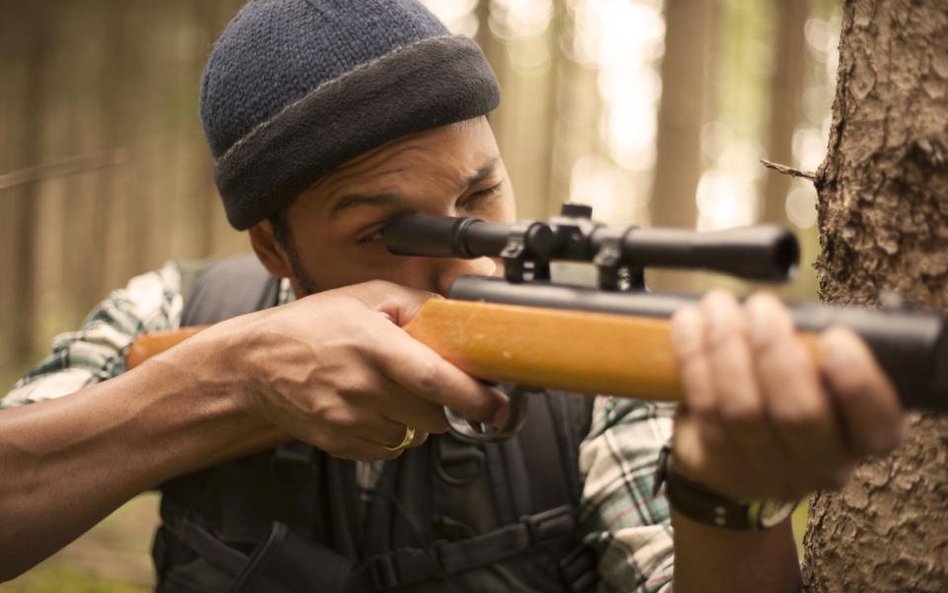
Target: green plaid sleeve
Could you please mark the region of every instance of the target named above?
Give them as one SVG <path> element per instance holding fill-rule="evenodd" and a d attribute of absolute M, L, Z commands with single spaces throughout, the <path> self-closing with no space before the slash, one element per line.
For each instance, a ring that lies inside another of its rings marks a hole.
<path fill-rule="evenodd" d="M 673 540 L 668 507 L 664 497 L 651 495 L 659 450 L 671 435 L 674 405 L 599 396 L 594 405 L 591 429 L 580 449 L 580 471 L 585 479 L 580 514 L 585 542 L 597 551 L 599 560 L 599 593 L 625 592 L 644 593 L 670 593 L 674 560 Z"/>
<path fill-rule="evenodd" d="M 180 267 L 174 262 L 169 262 L 159 269 L 133 278 L 124 288 L 114 291 L 91 312 L 78 331 L 59 335 L 53 341 L 50 355 L 30 370 L 0 402 L 0 408 L 7 408 L 59 397 L 75 392 L 89 385 L 114 377 L 125 370 L 125 355 L 134 338 L 143 333 L 177 328 L 180 322 L 182 304 Z"/>

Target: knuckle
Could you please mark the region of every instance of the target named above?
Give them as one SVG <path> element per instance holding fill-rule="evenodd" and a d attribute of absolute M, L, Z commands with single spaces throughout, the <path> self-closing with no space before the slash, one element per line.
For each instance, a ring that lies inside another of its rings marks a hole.
<path fill-rule="evenodd" d="M 799 398 L 790 406 L 784 406 L 771 412 L 771 416 L 774 422 L 792 431 L 803 432 L 823 424 L 829 408 L 817 398 Z"/>
<path fill-rule="evenodd" d="M 742 429 L 757 425 L 765 419 L 765 415 L 762 406 L 754 402 L 746 400 L 745 398 L 730 397 L 722 398 L 720 408 L 720 416 L 723 422 L 738 429 Z"/>
<path fill-rule="evenodd" d="M 416 376 L 415 385 L 418 391 L 423 395 L 429 395 L 437 392 L 439 386 L 440 368 L 440 361 L 434 358 L 430 358 L 420 363 L 416 366 Z"/>
<path fill-rule="evenodd" d="M 358 418 L 351 410 L 343 406 L 335 406 L 324 411 L 323 416 L 324 421 L 336 429 L 340 429 L 346 431 L 351 430 L 359 425 Z"/>
<path fill-rule="evenodd" d="M 717 419 L 720 415 L 718 404 L 714 397 L 702 390 L 700 394 L 693 391 L 688 394 L 685 401 L 688 412 L 696 417 L 705 420 Z"/>
<path fill-rule="evenodd" d="M 701 301 L 702 307 L 706 309 L 729 308 L 737 308 L 737 301 L 731 293 L 724 289 L 716 288 L 709 291 Z"/>
<path fill-rule="evenodd" d="M 702 347 L 702 339 L 701 334 L 702 322 L 700 314 L 695 307 L 686 307 L 676 312 L 671 319 L 671 331 L 670 335 L 674 348 L 679 360 L 686 361 L 693 359 L 701 355 Z"/>
<path fill-rule="evenodd" d="M 842 399 L 847 400 L 858 397 L 873 390 L 873 384 L 869 377 L 863 373 L 848 371 L 833 372 L 831 382 L 833 391 L 835 396 Z"/>

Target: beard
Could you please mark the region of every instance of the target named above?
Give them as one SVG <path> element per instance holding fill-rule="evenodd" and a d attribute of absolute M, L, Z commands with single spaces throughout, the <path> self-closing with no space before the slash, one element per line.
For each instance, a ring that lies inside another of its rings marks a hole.
<path fill-rule="evenodd" d="M 317 284 L 303 264 L 291 237 L 283 246 L 288 258 L 292 273 L 303 292 L 303 296 L 308 296 L 319 292 Z"/>

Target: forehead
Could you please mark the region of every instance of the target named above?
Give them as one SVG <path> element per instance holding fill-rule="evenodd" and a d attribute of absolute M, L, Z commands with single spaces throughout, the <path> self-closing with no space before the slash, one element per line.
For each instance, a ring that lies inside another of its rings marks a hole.
<path fill-rule="evenodd" d="M 417 191 L 429 186 L 433 191 L 445 191 L 475 177 L 489 162 L 498 160 L 498 151 L 495 139 L 486 118 L 480 117 L 401 138 L 350 160 L 317 182 L 301 195 L 311 207 L 330 207 L 332 202 L 344 194 L 388 191 L 397 192 L 405 185 Z"/>

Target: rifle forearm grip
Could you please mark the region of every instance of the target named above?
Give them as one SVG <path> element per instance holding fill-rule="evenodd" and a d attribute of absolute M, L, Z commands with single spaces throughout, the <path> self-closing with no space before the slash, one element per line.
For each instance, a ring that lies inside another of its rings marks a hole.
<path fill-rule="evenodd" d="M 126 370 L 130 370 L 140 365 L 150 358 L 159 354 L 175 346 L 209 326 L 194 326 L 178 329 L 151 333 L 140 336 L 132 343 L 126 356 Z"/>

